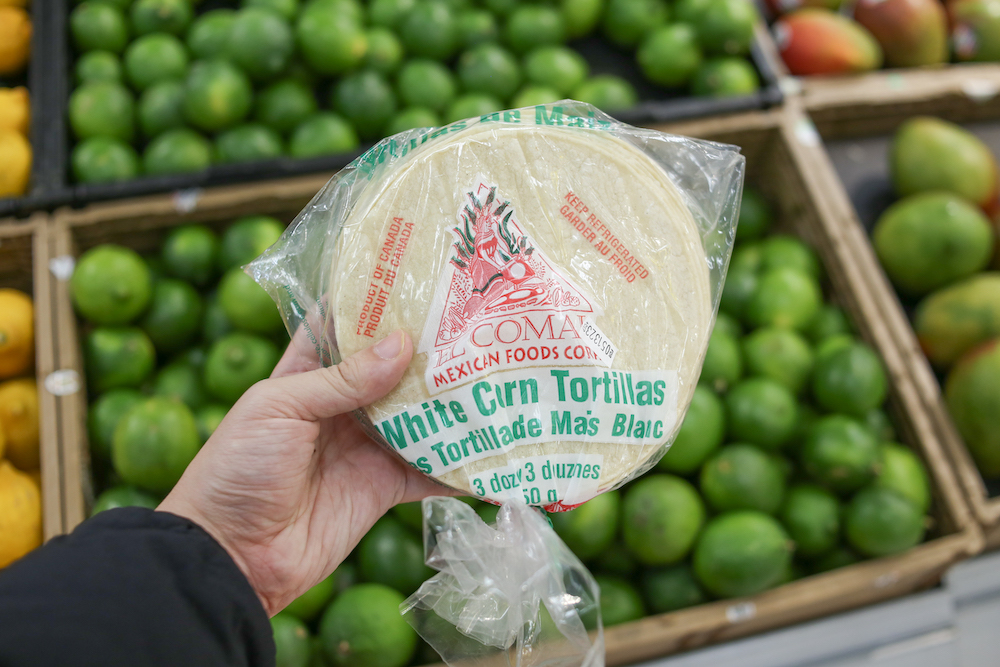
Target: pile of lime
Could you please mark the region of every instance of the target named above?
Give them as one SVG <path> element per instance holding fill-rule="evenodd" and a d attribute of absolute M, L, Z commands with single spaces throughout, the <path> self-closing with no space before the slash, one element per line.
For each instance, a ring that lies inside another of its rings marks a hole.
<path fill-rule="evenodd" d="M 285 225 L 271 217 L 255 216 L 237 219 L 220 235 L 203 225 L 184 225 L 167 232 L 158 253 L 143 256 L 125 246 L 108 244 L 91 247 L 78 258 L 70 283 L 71 298 L 82 323 L 81 340 L 89 398 L 88 429 L 92 465 L 97 488 L 101 490 L 91 512 L 131 505 L 155 507 L 174 484 L 237 399 L 254 383 L 269 376 L 288 340 L 281 317 L 269 295 L 240 268 L 276 241 Z"/>
<path fill-rule="evenodd" d="M 409 0 L 242 0 L 241 5 L 199 12 L 193 0 L 85 0 L 73 9 L 69 23 L 76 52 L 75 81 L 67 112 L 76 143 L 71 165 L 77 182 L 96 183 L 202 170 L 213 164 L 261 160 L 287 155 L 301 158 L 354 151 L 361 143 L 412 128 L 431 127 L 503 109 L 575 98 L 611 112 L 637 104 L 634 86 L 619 76 L 592 72 L 586 60 L 568 43 L 597 33 L 636 58 L 639 69 L 652 84 L 713 96 L 748 94 L 760 86 L 756 71 L 747 60 L 757 14 L 750 0 Z"/>

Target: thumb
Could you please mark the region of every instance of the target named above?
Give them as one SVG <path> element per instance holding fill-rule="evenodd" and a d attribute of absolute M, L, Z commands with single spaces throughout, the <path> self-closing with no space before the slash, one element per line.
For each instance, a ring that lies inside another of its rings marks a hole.
<path fill-rule="evenodd" d="M 331 417 L 352 411 L 379 400 L 398 384 L 412 356 L 412 340 L 403 330 L 396 330 L 378 343 L 355 353 L 336 366 L 309 371 L 263 381 L 266 397 L 271 407 L 280 411 L 282 416 L 311 421 Z"/>

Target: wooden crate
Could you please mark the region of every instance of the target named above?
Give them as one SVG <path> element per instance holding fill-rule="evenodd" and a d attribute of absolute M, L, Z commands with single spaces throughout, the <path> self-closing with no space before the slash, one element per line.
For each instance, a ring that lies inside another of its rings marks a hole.
<path fill-rule="evenodd" d="M 52 215 L 52 249 L 57 261 L 68 266 L 84 251 L 102 243 L 114 243 L 130 247 L 143 254 L 157 250 L 169 229 L 180 224 L 196 222 L 220 229 L 237 217 L 254 214 L 268 214 L 289 222 L 328 180 L 331 174 L 312 176 L 206 190 L 193 190 L 103 204 L 96 204 L 80 209 L 60 209 Z M 60 435 L 65 519 L 66 529 L 70 530 L 88 516 L 93 496 L 89 465 L 89 446 L 86 425 L 87 401 L 78 331 L 78 320 L 73 310 L 67 282 L 68 275 L 64 273 L 53 281 L 53 306 L 59 325 L 56 346 L 63 367 L 74 369 L 81 375 L 81 391 L 60 399 Z"/>
<path fill-rule="evenodd" d="M 832 298 L 848 313 L 862 337 L 878 351 L 886 365 L 891 387 L 888 407 L 901 441 L 913 448 L 925 461 L 932 477 L 934 531 L 930 540 L 901 555 L 867 561 L 819 575 L 808 577 L 748 598 L 718 601 L 605 629 L 608 666 L 623 665 L 734 638 L 741 637 L 897 597 L 936 584 L 950 564 L 979 552 L 983 540 L 935 429 L 925 413 L 916 388 L 906 369 L 907 359 L 881 315 L 881 304 L 867 278 L 869 274 L 842 235 L 843 222 L 827 208 L 823 181 L 810 173 L 809 143 L 815 141 L 803 132 L 801 122 L 805 119 L 794 112 L 780 111 L 745 115 L 662 127 L 666 131 L 740 145 L 748 161 L 747 182 L 759 187 L 776 206 L 783 231 L 796 234 L 816 248 L 828 273 Z"/>
<path fill-rule="evenodd" d="M 985 483 L 955 426 L 944 402 L 940 384 L 920 347 L 910 322 L 887 277 L 878 262 L 868 236 L 827 153 L 821 149 L 813 147 L 807 150 L 810 167 L 816 178 L 824 182 L 823 189 L 833 216 L 839 220 L 845 243 L 864 269 L 871 294 L 879 300 L 884 320 L 906 360 L 906 368 L 925 407 L 926 415 L 931 421 L 953 465 L 974 516 L 983 528 L 987 548 L 994 549 L 1000 547 L 1000 497 L 990 497 Z M 901 107 L 888 102 L 878 114 L 878 104 L 872 101 L 864 114 L 854 117 L 844 108 L 836 122 L 831 122 L 829 116 L 821 116 L 815 127 L 823 139 L 828 141 L 890 133 L 904 120 L 915 113 L 935 116 L 958 123 L 992 120 L 1000 122 L 1000 98 L 993 98 L 989 104 L 972 106 L 944 88 L 939 88 Z M 867 120 L 871 113 L 882 116 L 882 123 L 874 127 Z"/>
<path fill-rule="evenodd" d="M 46 540 L 65 532 L 57 423 L 59 419 L 56 396 L 46 389 L 46 380 L 58 367 L 53 336 L 55 331 L 51 306 L 50 258 L 48 216 L 37 214 L 26 221 L 0 220 L 0 287 L 16 288 L 32 296 L 34 302 L 35 324 L 35 367 L 33 371 L 38 383 L 40 430 L 40 460 L 43 520 L 43 536 Z"/>

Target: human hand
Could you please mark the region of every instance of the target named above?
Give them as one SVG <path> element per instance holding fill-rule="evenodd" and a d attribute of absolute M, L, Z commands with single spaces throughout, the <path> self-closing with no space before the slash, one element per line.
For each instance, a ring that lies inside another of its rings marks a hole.
<path fill-rule="evenodd" d="M 413 353 L 411 338 L 398 330 L 375 345 L 359 352 L 333 367 L 305 371 L 316 364 L 299 356 L 291 344 L 269 379 L 257 383 L 239 399 L 158 509 L 188 518 L 202 527 L 228 551 L 254 588 L 269 615 L 274 615 L 307 589 L 329 575 L 380 517 L 396 503 L 418 500 L 430 495 L 454 495 L 371 440 L 349 413 L 381 398 L 397 385 Z"/>

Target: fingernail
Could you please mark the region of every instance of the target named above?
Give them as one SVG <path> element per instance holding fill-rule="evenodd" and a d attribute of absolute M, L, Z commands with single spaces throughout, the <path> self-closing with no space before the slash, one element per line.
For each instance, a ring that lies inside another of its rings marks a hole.
<path fill-rule="evenodd" d="M 373 349 L 377 356 L 385 360 L 389 360 L 393 359 L 399 355 L 403 346 L 403 333 L 399 331 L 390 335 L 375 345 Z"/>

